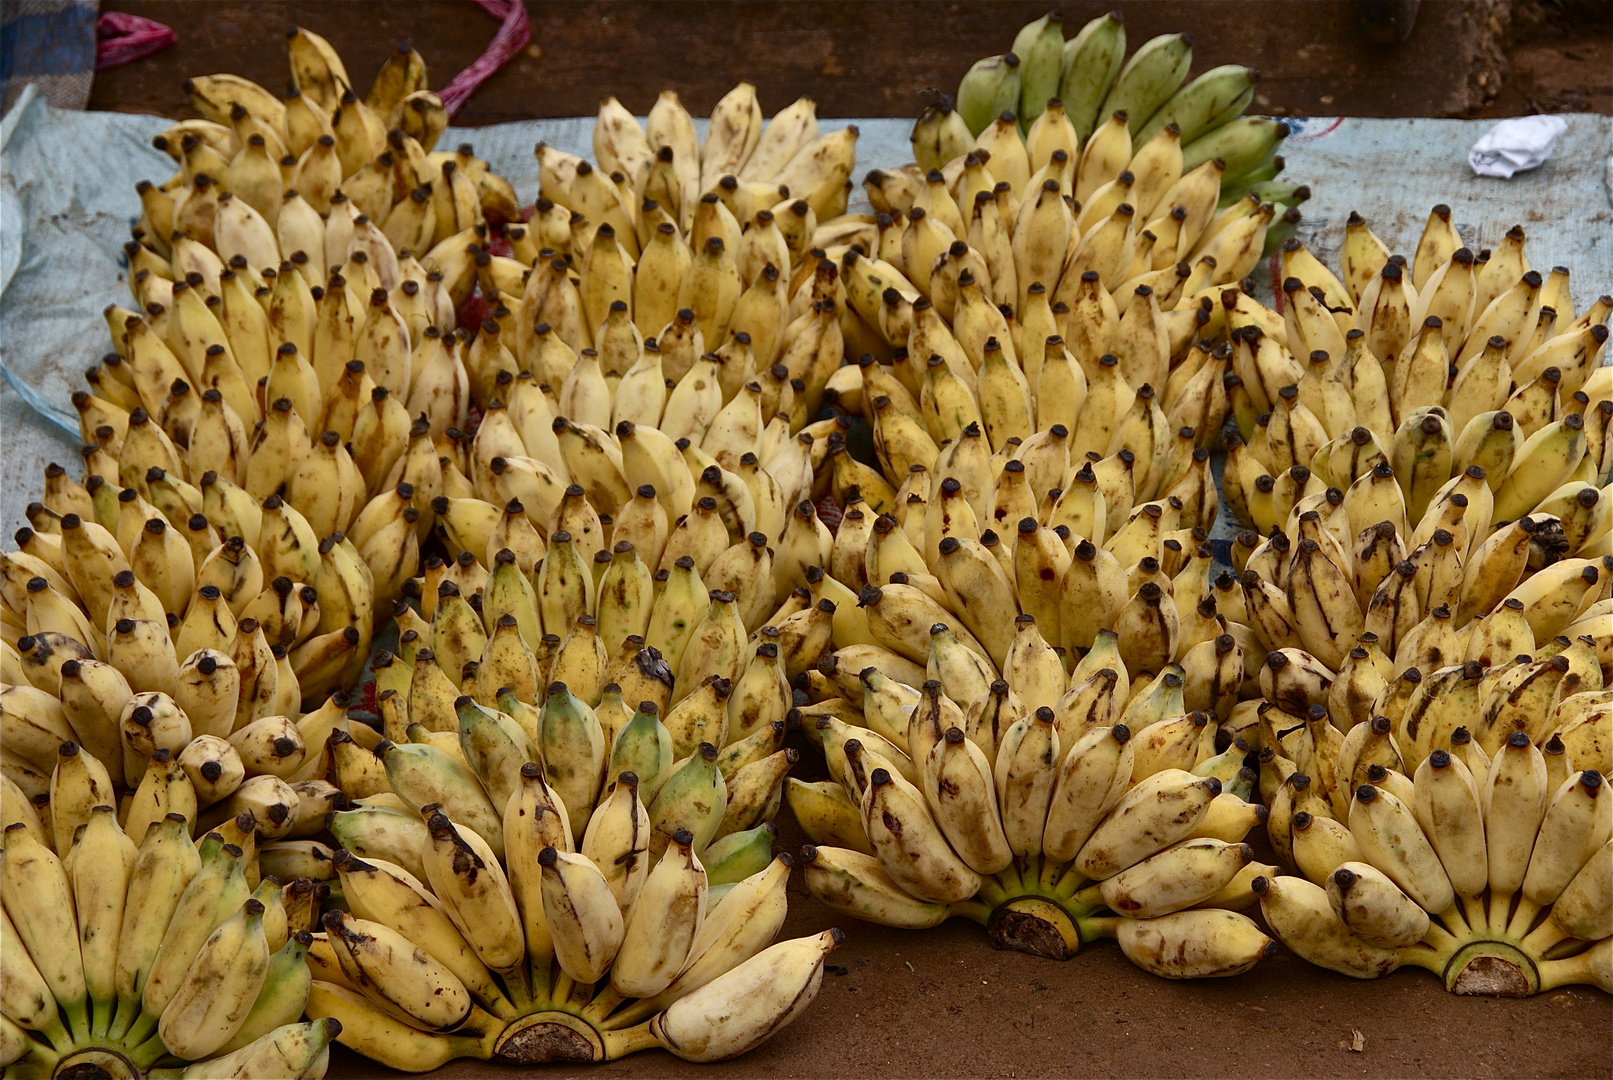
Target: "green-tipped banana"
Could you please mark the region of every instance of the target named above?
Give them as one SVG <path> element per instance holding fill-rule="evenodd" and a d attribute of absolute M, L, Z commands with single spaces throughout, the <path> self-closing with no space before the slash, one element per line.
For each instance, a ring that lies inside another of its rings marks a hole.
<path fill-rule="evenodd" d="M 1021 61 L 1019 84 L 1020 94 L 1018 106 L 1019 126 L 1022 133 L 1028 130 L 1030 123 L 1044 111 L 1047 101 L 1059 93 L 1063 68 L 1063 44 L 1062 15 L 1055 10 L 1024 26 L 1016 36 L 1012 51 Z"/>
<path fill-rule="evenodd" d="M 1222 183 L 1223 190 L 1269 159 L 1289 133 L 1288 125 L 1282 121 L 1267 117 L 1252 116 L 1239 118 L 1212 130 L 1183 147 L 1183 174 L 1212 159 L 1219 158 L 1227 164 Z"/>
<path fill-rule="evenodd" d="M 1134 144 L 1141 145 L 1168 123 L 1176 123 L 1182 132 L 1182 142 L 1186 144 L 1241 114 L 1252 101 L 1258 76 L 1254 70 L 1240 65 L 1221 65 L 1202 74 L 1176 92 L 1134 135 Z"/>
<path fill-rule="evenodd" d="M 1158 36 L 1140 46 L 1123 67 L 1098 114 L 1106 117 L 1121 109 L 1127 112 L 1134 145 L 1138 144 L 1138 132 L 1177 91 L 1186 77 L 1192 61 L 1191 37 L 1185 33 Z M 1184 163 L 1184 171 L 1191 168 Z"/>
<path fill-rule="evenodd" d="M 1090 21 L 1075 37 L 1063 45 L 1063 72 L 1059 95 L 1064 104 L 1066 113 L 1075 129 L 1078 145 L 1083 145 L 1096 126 L 1099 110 L 1124 65 L 1126 37 L 1122 13 L 1115 11 Z"/>
<path fill-rule="evenodd" d="M 972 136 L 976 136 L 1003 112 L 1019 114 L 1021 91 L 1021 61 L 1014 52 L 984 57 L 972 65 L 958 85 L 956 112 L 962 117 Z"/>

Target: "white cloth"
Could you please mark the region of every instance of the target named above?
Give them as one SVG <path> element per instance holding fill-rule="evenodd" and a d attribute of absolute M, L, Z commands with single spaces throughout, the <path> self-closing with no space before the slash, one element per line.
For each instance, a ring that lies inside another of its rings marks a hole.
<path fill-rule="evenodd" d="M 1551 115 L 1534 115 L 1507 119 L 1498 123 L 1481 137 L 1470 150 L 1468 160 L 1476 175 L 1508 179 L 1518 172 L 1537 168 L 1551 156 L 1556 139 L 1568 128 L 1562 117 Z"/>

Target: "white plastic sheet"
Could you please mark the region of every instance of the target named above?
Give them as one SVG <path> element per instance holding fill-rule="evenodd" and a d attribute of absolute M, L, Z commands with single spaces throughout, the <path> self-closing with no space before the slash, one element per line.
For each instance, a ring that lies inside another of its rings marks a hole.
<path fill-rule="evenodd" d="M 82 372 L 110 347 L 100 311 L 110 302 L 129 303 L 121 247 L 140 211 L 133 184 L 142 177 L 159 181 L 172 174 L 172 163 L 149 142 L 169 121 L 149 115 L 56 111 L 30 92 L 0 126 L 0 443 L 0 527 L 6 537 L 25 522 L 24 507 L 40 493 L 44 463 L 55 459 L 77 473 L 78 437 L 69 395 L 83 386 Z M 1534 264 L 1571 266 L 1574 298 L 1580 307 L 1613 287 L 1613 217 L 1602 183 L 1613 126 L 1605 116 L 1571 115 L 1550 161 L 1504 185 L 1475 178 L 1466 163 L 1467 150 L 1488 125 L 1486 121 L 1315 118 L 1296 122 L 1283 151 L 1290 176 L 1313 188 L 1299 235 L 1332 265 L 1348 211 L 1359 210 L 1392 248 L 1410 253 L 1432 204 L 1447 202 L 1465 239 L 1474 246 L 1493 245 L 1514 222 L 1524 224 Z M 591 158 L 593 117 L 513 123 L 478 129 L 448 129 L 442 144 L 469 143 L 512 183 L 525 204 L 538 194 L 533 148 L 539 140 Z M 910 120 L 822 120 L 821 131 L 855 123 L 860 129 L 857 181 L 867 169 L 908 162 Z"/>

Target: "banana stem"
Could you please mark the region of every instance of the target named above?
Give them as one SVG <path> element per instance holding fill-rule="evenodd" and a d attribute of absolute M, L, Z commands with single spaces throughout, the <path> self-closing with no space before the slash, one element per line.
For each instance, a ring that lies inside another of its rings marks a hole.
<path fill-rule="evenodd" d="M 41 1031 L 49 1043 L 50 1047 L 57 1051 L 64 1052 L 73 1046 L 73 1039 L 58 1016 L 54 1018 Z"/>
<path fill-rule="evenodd" d="M 549 995 L 551 1003 L 559 1004 L 568 1001 L 574 986 L 574 980 L 561 969 L 553 979 Z"/>
<path fill-rule="evenodd" d="M 1072 863 L 1067 866 L 1056 887 L 1053 895 L 1062 898 L 1073 897 L 1088 879 Z"/>
<path fill-rule="evenodd" d="M 106 1041 L 114 1043 L 121 1042 L 142 1007 L 139 999 L 130 999 L 120 996 L 115 1003 L 115 1010 L 105 1036 Z"/>
<path fill-rule="evenodd" d="M 541 962 L 532 961 L 528 966 L 528 976 L 531 985 L 534 1004 L 539 1005 L 551 1001 L 553 957 Z"/>
<path fill-rule="evenodd" d="M 1464 938 L 1472 936 L 1472 931 L 1463 917 L 1458 905 L 1454 902 L 1450 907 L 1435 916 L 1457 937 Z"/>
<path fill-rule="evenodd" d="M 1109 938 L 1116 937 L 1121 920 L 1120 916 L 1090 916 L 1076 920 L 1078 930 L 1083 941 L 1093 940 L 1100 937 Z"/>
<path fill-rule="evenodd" d="M 18 1062 L 37 1062 L 47 1075 L 54 1071 L 56 1065 L 63 1055 L 51 1047 L 31 1037 L 28 1040 L 29 1050 Z M 10 1076 L 12 1072 L 8 1071 L 6 1075 Z"/>
<path fill-rule="evenodd" d="M 1574 956 L 1557 960 L 1544 960 L 1537 963 L 1538 984 L 1541 992 L 1576 983 L 1597 984 L 1591 962 L 1591 950 L 1588 949 Z"/>
<path fill-rule="evenodd" d="M 1038 889 L 1043 861 L 1041 854 L 1037 854 L 1020 859 L 1016 859 L 1016 868 L 1019 872 L 1022 889 L 1028 891 Z"/>
<path fill-rule="evenodd" d="M 108 1029 L 112 1023 L 118 1002 L 116 996 L 105 1000 L 92 1000 L 90 1021 L 92 1038 L 98 1041 L 105 1041 Z"/>
<path fill-rule="evenodd" d="M 603 1044 L 605 1060 L 612 1060 L 640 1051 L 654 1048 L 659 1045 L 650 1030 L 650 1021 L 646 1020 L 641 1023 L 626 1029 L 599 1032 Z"/>
<path fill-rule="evenodd" d="M 1064 865 L 1047 859 L 1044 855 L 1039 875 L 1039 888 L 1041 893 L 1045 895 L 1054 895 L 1065 870 Z"/>
<path fill-rule="evenodd" d="M 1094 909 L 1104 906 L 1101 894 L 1101 884 L 1095 882 L 1073 894 L 1070 899 L 1073 904 L 1088 909 Z"/>
<path fill-rule="evenodd" d="M 1508 922 L 1513 894 L 1498 895 L 1492 892 L 1489 901 L 1487 921 L 1489 929 L 1496 934 L 1504 933 Z"/>
<path fill-rule="evenodd" d="M 1540 910 L 1540 906 L 1525 896 L 1520 898 L 1518 906 L 1507 927 L 1507 936 L 1519 939 L 1524 938 L 1531 929 L 1535 918 Z"/>
<path fill-rule="evenodd" d="M 62 1006 L 60 1011 L 65 1014 L 68 1028 L 73 1034 L 76 1042 L 85 1043 L 92 1041 L 92 1034 L 87 999 L 80 999 Z"/>
<path fill-rule="evenodd" d="M 1453 954 L 1460 945 L 1460 940 L 1445 929 L 1431 922 L 1429 929 L 1421 941 L 1439 951 Z"/>
<path fill-rule="evenodd" d="M 1488 919 L 1483 900 L 1481 896 L 1463 896 L 1459 898 L 1470 926 L 1484 929 L 1487 925 Z"/>
<path fill-rule="evenodd" d="M 580 1017 L 597 1026 L 602 1022 L 623 1002 L 628 1000 L 612 987 L 608 986 L 580 1011 Z"/>
<path fill-rule="evenodd" d="M 517 1013 L 524 1014 L 531 1011 L 535 1002 L 527 974 L 527 968 L 524 958 L 508 969 L 497 972 L 504 984 L 507 996 L 513 1004 Z"/>
<path fill-rule="evenodd" d="M 1417 966 L 1441 976 L 1452 954 L 1420 944 L 1396 950 L 1399 961 L 1402 965 Z"/>
<path fill-rule="evenodd" d="M 996 875 L 1007 897 L 1024 894 L 1024 884 L 1019 872 L 1016 859 Z"/>
<path fill-rule="evenodd" d="M 53 1075 L 57 1060 L 52 1057 L 41 1057 L 34 1053 L 30 1053 L 11 1065 L 6 1067 L 5 1074 L 8 1079 L 25 1080 L 45 1080 Z"/>
<path fill-rule="evenodd" d="M 168 1052 L 159 1035 L 153 1034 L 144 1042 L 130 1050 L 128 1054 L 129 1059 L 143 1072 L 148 1069 L 158 1060 Z"/>
<path fill-rule="evenodd" d="M 1521 944 L 1525 950 L 1541 956 L 1571 936 L 1553 919 L 1549 917 L 1523 939 Z"/>
<path fill-rule="evenodd" d="M 968 900 L 948 906 L 948 916 L 960 916 L 973 920 L 983 926 L 989 924 L 990 916 L 996 905 L 983 902 L 979 900 Z"/>
<path fill-rule="evenodd" d="M 1006 900 L 1010 895 L 999 875 L 982 879 L 982 886 L 976 898 L 990 907 L 994 908 Z"/>
<path fill-rule="evenodd" d="M 137 1048 L 146 1042 L 157 1029 L 159 1017 L 150 1014 L 142 1011 L 126 1033 L 123 1040 L 123 1045 L 132 1048 Z"/>
<path fill-rule="evenodd" d="M 504 1027 L 503 1023 L 497 1023 L 484 1030 L 461 1031 L 447 1036 L 452 1048 L 452 1057 L 463 1057 L 487 1060 L 491 1058 Z"/>

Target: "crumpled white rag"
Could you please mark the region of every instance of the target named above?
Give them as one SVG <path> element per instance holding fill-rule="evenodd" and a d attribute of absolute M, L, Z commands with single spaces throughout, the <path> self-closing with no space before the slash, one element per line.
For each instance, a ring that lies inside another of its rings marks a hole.
<path fill-rule="evenodd" d="M 1468 156 L 1469 164 L 1478 176 L 1509 178 L 1517 172 L 1536 168 L 1551 156 L 1556 138 L 1566 130 L 1566 122 L 1555 115 L 1535 115 L 1505 119 L 1495 125 L 1474 144 Z"/>

